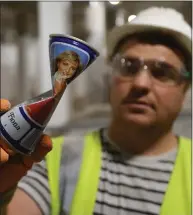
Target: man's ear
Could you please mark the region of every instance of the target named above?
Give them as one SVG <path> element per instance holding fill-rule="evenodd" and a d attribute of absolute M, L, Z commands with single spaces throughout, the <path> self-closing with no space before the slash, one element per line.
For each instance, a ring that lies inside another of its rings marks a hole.
<path fill-rule="evenodd" d="M 190 84 L 185 86 L 184 87 L 184 93 L 183 104 L 183 108 L 185 104 L 186 106 L 186 103 L 190 103 L 191 101 L 191 85 Z"/>
<path fill-rule="evenodd" d="M 191 81 L 192 80 L 190 80 L 186 82 L 184 86 L 184 93 L 187 93 L 188 90 L 190 90 L 191 86 L 192 88 Z"/>

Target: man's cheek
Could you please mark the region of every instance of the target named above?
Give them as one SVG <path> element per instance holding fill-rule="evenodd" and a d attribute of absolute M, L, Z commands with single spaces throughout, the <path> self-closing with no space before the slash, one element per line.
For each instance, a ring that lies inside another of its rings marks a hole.
<path fill-rule="evenodd" d="M 180 112 L 183 107 L 184 101 L 184 96 L 182 95 L 177 95 L 175 98 L 174 96 L 172 100 L 174 109 L 179 112 L 179 110 Z"/>
<path fill-rule="evenodd" d="M 121 80 L 121 78 L 117 76 L 114 76 L 113 79 L 113 84 L 118 87 L 121 87 L 119 86 L 123 85 L 123 80 Z"/>
<path fill-rule="evenodd" d="M 181 109 L 183 102 L 183 100 L 182 95 L 176 94 L 168 94 L 160 98 L 159 102 L 159 106 L 163 111 L 165 110 L 170 114 L 178 113 Z"/>
<path fill-rule="evenodd" d="M 118 96 L 123 97 L 127 94 L 128 94 L 129 88 L 130 88 L 128 82 L 122 80 L 118 77 L 114 77 L 114 79 L 112 81 L 112 87 L 115 94 L 118 94 Z"/>

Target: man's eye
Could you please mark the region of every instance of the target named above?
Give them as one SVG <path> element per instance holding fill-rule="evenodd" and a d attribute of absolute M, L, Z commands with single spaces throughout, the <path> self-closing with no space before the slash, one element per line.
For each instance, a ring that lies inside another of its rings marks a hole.
<path fill-rule="evenodd" d="M 160 78 L 167 77 L 166 70 L 159 68 L 153 68 L 151 71 L 154 77 L 156 78 Z"/>

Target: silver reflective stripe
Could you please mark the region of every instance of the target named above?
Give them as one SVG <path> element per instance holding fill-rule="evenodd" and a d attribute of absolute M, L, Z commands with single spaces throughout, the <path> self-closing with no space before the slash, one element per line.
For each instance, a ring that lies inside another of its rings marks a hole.
<path fill-rule="evenodd" d="M 62 154 L 60 172 L 60 189 L 61 209 L 65 214 L 69 214 L 70 209 L 73 195 L 74 193 L 76 184 L 78 179 L 80 167 L 82 159 L 82 155 L 84 143 L 84 135 L 78 134 L 74 134 L 74 136 L 69 137 L 65 137 L 63 146 L 62 150 Z"/>

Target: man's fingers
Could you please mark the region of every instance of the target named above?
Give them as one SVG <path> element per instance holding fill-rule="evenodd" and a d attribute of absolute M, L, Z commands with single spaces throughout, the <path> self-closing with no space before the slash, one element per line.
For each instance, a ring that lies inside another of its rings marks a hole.
<path fill-rule="evenodd" d="M 30 156 L 23 156 L 19 154 L 10 157 L 8 161 L 0 166 L 0 181 L 1 179 L 0 188 L 0 193 L 4 192 L 10 188 L 11 187 L 15 186 L 19 180 L 23 177 L 32 166 L 34 162 L 38 162 L 41 161 L 52 148 L 52 143 L 51 138 L 47 135 L 42 135 L 41 139 L 37 145 L 35 152 Z"/>
<path fill-rule="evenodd" d="M 3 112 L 4 113 L 10 109 L 11 108 L 11 104 L 8 100 L 4 99 L 0 99 L 0 116 Z"/>
<path fill-rule="evenodd" d="M 32 161 L 35 162 L 40 162 L 47 154 L 49 152 L 52 150 L 52 142 L 50 137 L 49 136 L 44 134 L 41 138 L 39 142 L 36 147 L 35 151 L 34 152 L 31 156 L 25 156 L 23 159 L 23 161 L 26 166 L 30 166 Z"/>
<path fill-rule="evenodd" d="M 47 154 L 49 152 L 52 150 L 52 141 L 50 137 L 50 136 L 44 134 L 41 138 L 39 144 L 37 144 L 37 146 L 35 150 L 35 151 L 32 156 L 35 162 L 38 162 L 42 160 Z"/>
<path fill-rule="evenodd" d="M 0 149 L 0 166 L 3 162 L 4 163 L 8 161 L 9 157 L 8 153 L 1 148 Z"/>
<path fill-rule="evenodd" d="M 28 170 L 24 164 L 23 166 L 23 163 L 19 161 L 13 160 L 11 159 L 13 158 L 15 159 L 15 157 L 12 157 L 11 158 L 9 161 L 1 165 L 0 166 L 0 182 L 1 180 L 0 187 L 0 193 L 2 193 L 8 190 L 12 187 L 16 185 L 19 180 L 26 174 Z"/>
<path fill-rule="evenodd" d="M 0 193 L 4 192 L 10 188 L 11 187 L 15 186 L 19 180 L 23 177 L 32 166 L 34 162 L 38 162 L 41 161 L 52 148 L 52 143 L 51 138 L 47 135 L 42 135 L 41 139 L 37 145 L 35 152 L 30 156 L 23 156 L 19 154 L 18 155 L 10 156 L 6 153 L 6 151 L 1 148 L 0 152 L 1 157 L 2 165 L 0 165 L 0 181 L 1 179 L 0 188 Z"/>
<path fill-rule="evenodd" d="M 12 156 L 15 154 L 17 153 L 15 152 L 10 148 L 8 144 L 3 137 L 0 136 L 0 148 L 1 148 L 8 154 Z"/>

